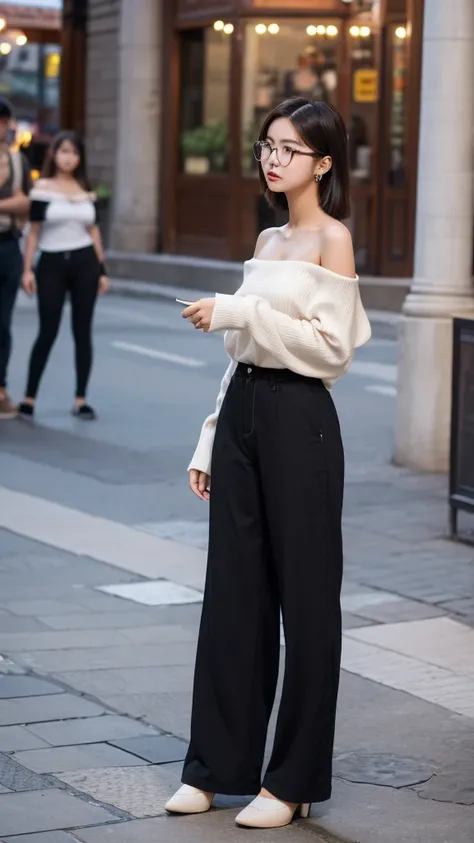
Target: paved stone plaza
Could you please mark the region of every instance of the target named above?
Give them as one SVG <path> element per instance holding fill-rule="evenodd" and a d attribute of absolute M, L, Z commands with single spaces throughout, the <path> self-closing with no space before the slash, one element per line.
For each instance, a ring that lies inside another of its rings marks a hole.
<path fill-rule="evenodd" d="M 97 424 L 88 426 L 69 417 L 72 354 L 66 322 L 44 382 L 35 423 L 5 422 L 0 425 L 0 841 L 32 843 L 162 843 L 238 841 L 247 833 L 234 827 L 235 810 L 247 800 L 219 796 L 211 813 L 197 817 L 167 817 L 164 801 L 178 785 L 189 733 L 190 692 L 205 565 L 206 508 L 188 493 L 184 470 L 202 419 L 212 405 L 225 361 L 219 339 L 199 336 L 179 321 L 179 307 L 162 298 L 149 302 L 112 297 L 101 303 L 97 319 L 96 367 L 91 397 L 100 415 Z M 283 830 L 252 834 L 255 841 L 345 841 L 369 843 L 473 843 L 474 832 L 474 549 L 447 541 L 447 484 L 445 476 L 411 474 L 390 464 L 395 385 L 395 343 L 377 338 L 357 355 L 352 373 L 334 391 L 346 442 L 347 478 L 345 513 L 344 655 L 335 755 L 333 800 L 313 807 L 311 818 Z M 20 299 L 16 320 L 11 391 L 19 397 L 35 323 L 31 304 Z"/>

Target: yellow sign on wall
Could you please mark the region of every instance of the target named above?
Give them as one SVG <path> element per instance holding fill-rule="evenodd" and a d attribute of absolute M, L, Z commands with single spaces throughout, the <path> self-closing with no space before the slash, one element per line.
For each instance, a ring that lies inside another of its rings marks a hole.
<path fill-rule="evenodd" d="M 367 69 L 360 69 L 355 71 L 353 77 L 353 98 L 355 102 L 366 103 L 372 103 L 377 101 L 378 97 L 378 71 L 374 69 Z"/>
<path fill-rule="evenodd" d="M 58 77 L 60 68 L 60 54 L 57 52 L 53 52 L 46 55 L 45 70 L 45 74 L 47 78 L 54 78 Z"/>

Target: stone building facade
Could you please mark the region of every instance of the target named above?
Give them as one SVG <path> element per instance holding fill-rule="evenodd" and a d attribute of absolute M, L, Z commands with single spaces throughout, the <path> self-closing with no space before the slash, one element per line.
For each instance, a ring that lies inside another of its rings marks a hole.
<path fill-rule="evenodd" d="M 87 23 L 86 105 L 85 116 L 89 171 L 94 183 L 104 185 L 112 191 L 114 186 L 119 112 L 119 65 L 118 61 L 120 14 L 121 0 L 89 0 Z"/>
<path fill-rule="evenodd" d="M 111 219 L 109 240 L 111 248 L 139 252 L 157 250 L 158 226 L 161 71 L 161 0 L 88 0 L 87 33 L 86 109 L 85 120 L 90 174 L 94 182 L 112 189 Z"/>

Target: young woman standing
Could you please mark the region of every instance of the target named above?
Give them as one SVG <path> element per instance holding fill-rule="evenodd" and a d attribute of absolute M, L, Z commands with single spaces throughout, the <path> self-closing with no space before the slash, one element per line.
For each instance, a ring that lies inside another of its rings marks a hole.
<path fill-rule="evenodd" d="M 91 420 L 96 417 L 94 409 L 86 401 L 86 391 L 92 364 L 92 321 L 97 294 L 106 292 L 108 288 L 101 238 L 96 217 L 95 196 L 89 190 L 86 172 L 84 145 L 75 132 L 62 132 L 54 140 L 48 154 L 41 178 L 31 192 L 30 228 L 26 242 L 23 287 L 30 296 L 37 292 L 39 318 L 39 332 L 31 352 L 25 398 L 18 408 L 20 415 L 33 417 L 38 387 L 59 328 L 66 295 L 70 295 L 72 315 L 72 328 L 75 344 L 76 396 L 72 413 L 80 419 Z M 40 255 L 35 277 L 32 266 L 38 248 Z"/>
<path fill-rule="evenodd" d="M 303 817 L 309 814 L 309 803 L 327 800 L 331 794 L 332 758 L 341 651 L 340 593 L 342 572 L 341 518 L 344 477 L 344 459 L 338 419 L 329 389 L 334 381 L 348 370 L 355 348 L 370 339 L 370 325 L 361 303 L 350 234 L 340 220 L 349 216 L 346 130 L 339 114 L 327 104 L 296 98 L 277 107 L 265 121 L 255 151 L 264 192 L 273 205 L 289 204 L 289 225 L 264 231 L 258 238 L 254 258 L 245 264 L 243 284 L 235 296 L 221 295 L 195 302 L 182 315 L 203 332 L 225 330 L 225 347 L 232 359 L 221 386 L 215 413 L 206 420 L 190 468 L 190 487 L 199 498 L 211 501 L 208 566 L 196 664 L 190 744 L 180 788 L 165 806 L 170 813 L 203 812 L 210 807 L 214 793 L 259 795 L 235 818 L 239 825 L 264 828 L 287 825 L 299 808 Z M 262 782 L 261 775 L 267 729 L 276 689 L 280 647 L 279 622 L 281 608 L 286 645 L 284 682 L 272 755 Z"/>

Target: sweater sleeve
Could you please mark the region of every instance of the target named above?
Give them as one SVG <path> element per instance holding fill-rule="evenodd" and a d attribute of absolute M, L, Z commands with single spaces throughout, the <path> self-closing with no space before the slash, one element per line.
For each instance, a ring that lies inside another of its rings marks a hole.
<path fill-rule="evenodd" d="M 222 380 L 216 403 L 215 411 L 205 419 L 197 446 L 187 470 L 196 469 L 210 475 L 211 461 L 214 438 L 219 413 L 229 385 L 237 366 L 235 361 L 231 360 Z"/>
<path fill-rule="evenodd" d="M 256 344 L 272 355 L 282 366 L 303 374 L 329 380 L 340 376 L 347 370 L 355 348 L 370 338 L 370 326 L 362 306 L 357 281 L 334 275 L 316 286 L 313 298 L 305 307 L 305 318 L 294 318 L 272 307 L 266 299 L 255 295 L 229 295 L 217 294 L 210 330 L 247 330 L 252 336 Z"/>

